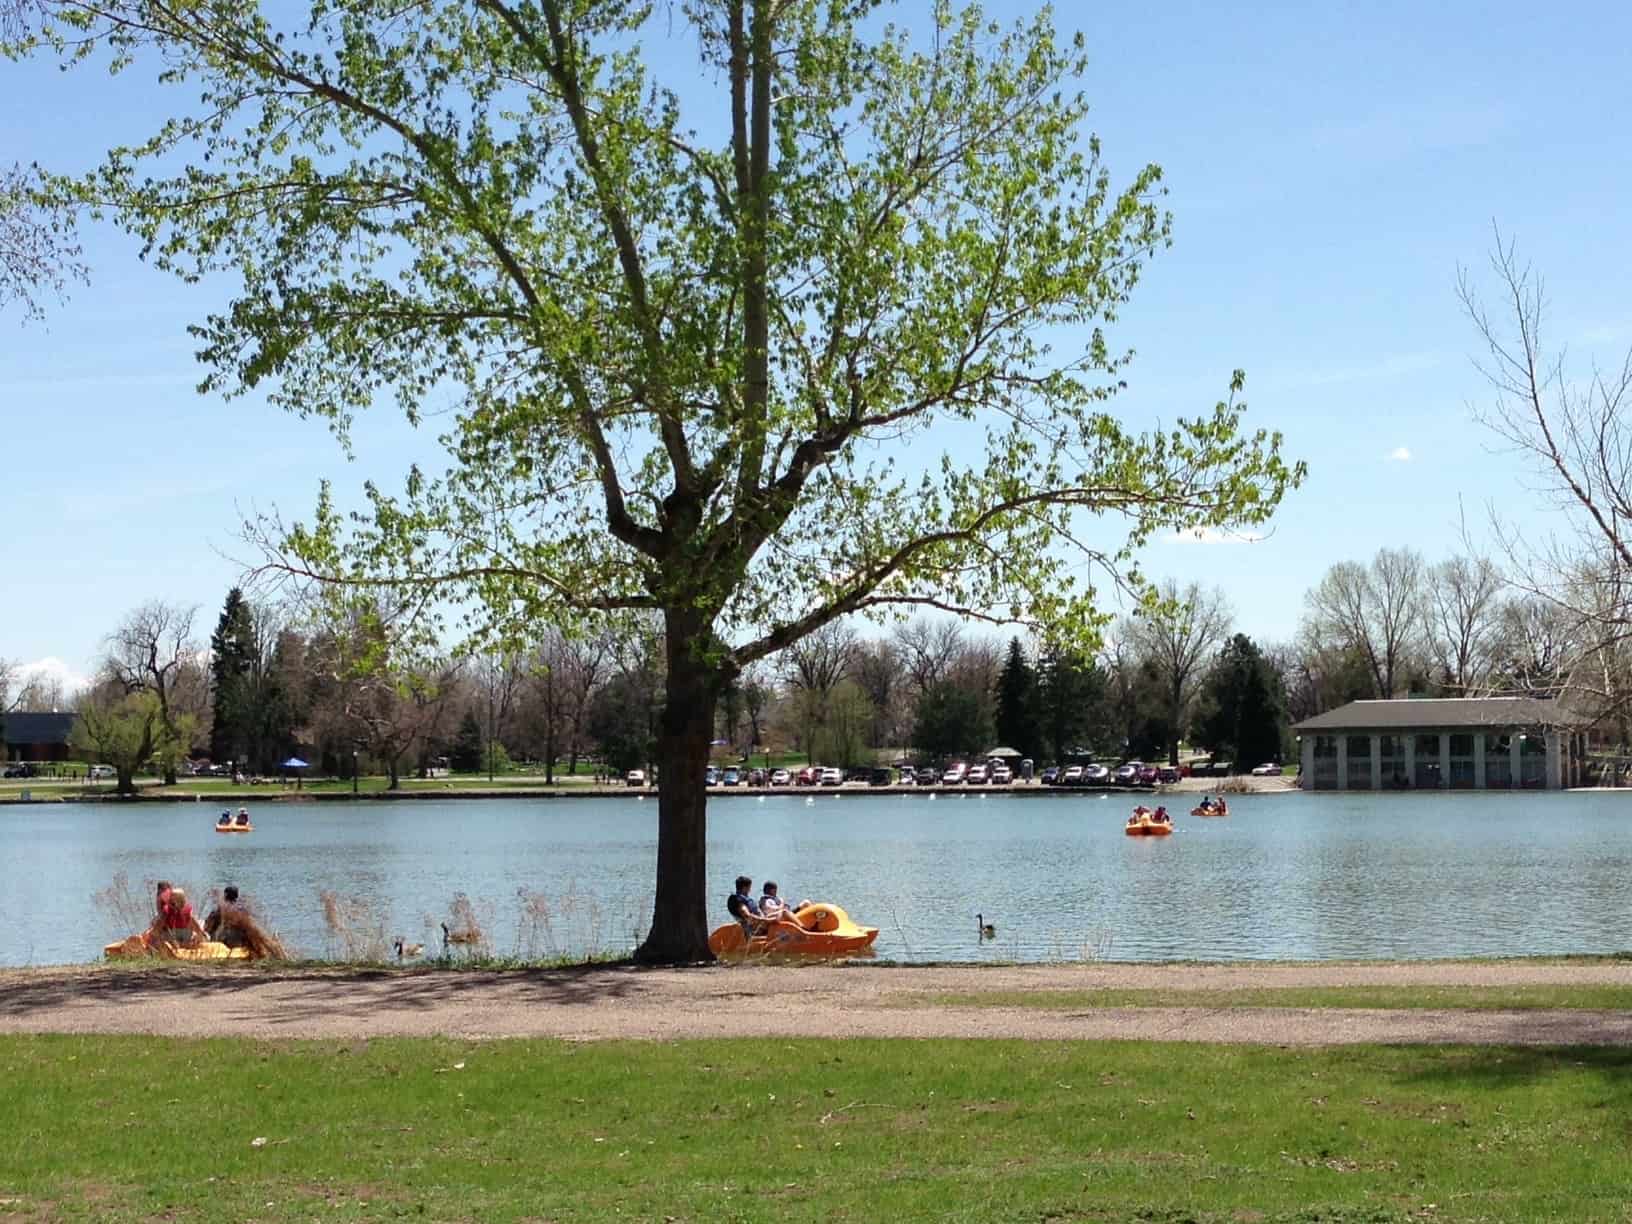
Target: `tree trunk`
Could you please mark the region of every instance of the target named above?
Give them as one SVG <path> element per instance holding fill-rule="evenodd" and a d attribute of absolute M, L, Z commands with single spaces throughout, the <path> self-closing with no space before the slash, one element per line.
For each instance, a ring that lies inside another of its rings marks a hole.
<path fill-rule="evenodd" d="M 116 768 L 116 793 L 127 796 L 133 796 L 136 792 L 133 777 L 134 770 L 119 764 Z"/>
<path fill-rule="evenodd" d="M 389 777 L 388 790 L 394 791 L 400 789 L 400 782 L 399 769 L 400 755 L 391 755 L 389 759 L 388 770 Z"/>
<path fill-rule="evenodd" d="M 722 681 L 719 667 L 693 658 L 699 637 L 669 625 L 667 688 L 658 738 L 659 821 L 656 888 L 651 932 L 634 955 L 638 962 L 680 964 L 713 960 L 707 945 L 706 795 L 705 777 L 716 704 Z"/>

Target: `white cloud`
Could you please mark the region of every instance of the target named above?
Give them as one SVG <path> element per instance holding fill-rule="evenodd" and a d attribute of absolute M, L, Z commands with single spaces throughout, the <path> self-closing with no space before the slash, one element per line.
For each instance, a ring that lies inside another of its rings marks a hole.
<path fill-rule="evenodd" d="M 60 684 L 62 695 L 67 696 L 89 685 L 89 677 L 76 671 L 64 661 L 52 655 L 38 660 L 21 665 L 18 669 L 20 688 L 37 678 L 48 683 L 54 682 Z"/>
<path fill-rule="evenodd" d="M 1389 452 L 1386 457 L 1387 461 L 1392 462 L 1410 462 L 1412 459 L 1412 454 L 1408 447 L 1400 446 Z"/>
<path fill-rule="evenodd" d="M 1189 544 L 1244 544 L 1260 542 L 1265 538 L 1264 534 L 1252 532 L 1239 532 L 1216 528 L 1203 527 L 1179 531 L 1165 538 L 1168 543 Z"/>

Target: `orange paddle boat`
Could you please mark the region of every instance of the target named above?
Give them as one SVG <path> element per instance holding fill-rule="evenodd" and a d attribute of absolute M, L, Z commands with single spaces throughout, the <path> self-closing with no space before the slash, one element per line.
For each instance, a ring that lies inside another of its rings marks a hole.
<path fill-rule="evenodd" d="M 716 928 L 709 937 L 709 948 L 717 958 L 740 959 L 759 956 L 776 957 L 833 958 L 862 954 L 870 950 L 878 934 L 878 928 L 860 926 L 840 907 L 825 903 L 810 903 L 796 910 L 794 920 L 782 919 L 766 923 L 762 931 L 749 938 L 740 923 L 734 922 Z"/>
<path fill-rule="evenodd" d="M 1125 831 L 1128 836 L 1166 836 L 1172 833 L 1172 821 L 1166 815 L 1141 806 L 1135 809 L 1126 824 Z"/>

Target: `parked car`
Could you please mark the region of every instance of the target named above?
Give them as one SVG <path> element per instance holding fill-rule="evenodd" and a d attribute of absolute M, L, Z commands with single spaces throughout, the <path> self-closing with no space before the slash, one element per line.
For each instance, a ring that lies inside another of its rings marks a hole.
<path fill-rule="evenodd" d="M 1139 785 L 1152 786 L 1157 785 L 1160 775 L 1160 768 L 1152 763 L 1141 766 L 1138 779 Z"/>
<path fill-rule="evenodd" d="M 708 766 L 705 775 L 705 786 L 716 786 L 719 782 L 719 772 L 717 768 L 713 766 Z"/>
<path fill-rule="evenodd" d="M 940 781 L 940 773 L 932 767 L 926 766 L 917 769 L 914 778 L 916 785 L 923 786 L 937 785 Z"/>
<path fill-rule="evenodd" d="M 755 768 L 750 770 L 747 776 L 747 784 L 751 786 L 765 786 L 767 779 L 767 771 L 762 768 Z"/>
<path fill-rule="evenodd" d="M 778 768 L 771 771 L 769 778 L 769 784 L 773 787 L 785 787 L 790 785 L 792 781 L 792 776 L 786 768 Z"/>
<path fill-rule="evenodd" d="M 1266 777 L 1271 776 L 1280 776 L 1283 768 L 1277 763 L 1267 762 L 1252 768 L 1250 772 L 1252 776 Z"/>
<path fill-rule="evenodd" d="M 893 770 L 887 767 L 879 767 L 871 770 L 868 779 L 869 786 L 881 787 L 894 785 L 895 775 Z"/>
<path fill-rule="evenodd" d="M 627 772 L 625 780 L 627 786 L 634 787 L 642 787 L 646 785 L 646 777 L 645 772 L 641 769 L 632 769 Z"/>
<path fill-rule="evenodd" d="M 117 776 L 115 768 L 111 765 L 101 764 L 95 764 L 90 767 L 89 774 L 90 779 L 111 779 Z"/>
<path fill-rule="evenodd" d="M 1111 772 L 1107 766 L 1097 763 L 1089 763 L 1083 767 L 1083 783 L 1088 784 L 1096 784 L 1101 785 L 1105 784 L 1110 780 Z"/>
<path fill-rule="evenodd" d="M 1114 775 L 1115 782 L 1120 785 L 1133 785 L 1137 783 L 1140 771 L 1143 767 L 1142 762 L 1134 761 L 1129 761 L 1118 767 Z"/>
<path fill-rule="evenodd" d="M 1055 785 L 1058 779 L 1061 769 L 1057 766 L 1049 766 L 1044 768 L 1039 776 L 1039 782 L 1043 785 Z"/>
<path fill-rule="evenodd" d="M 841 786 L 844 781 L 844 773 L 839 767 L 826 767 L 820 770 L 820 786 Z"/>
<path fill-rule="evenodd" d="M 1059 775 L 1058 784 L 1066 786 L 1076 786 L 1081 785 L 1084 779 L 1084 771 L 1082 765 L 1070 765 Z"/>
<path fill-rule="evenodd" d="M 1180 772 L 1178 768 L 1171 766 L 1162 766 L 1158 772 L 1158 781 L 1162 784 L 1170 784 L 1177 783 L 1180 779 Z"/>
<path fill-rule="evenodd" d="M 811 786 L 818 785 L 820 781 L 821 767 L 813 765 L 807 765 L 799 770 L 795 777 L 795 784 L 799 786 Z"/>
<path fill-rule="evenodd" d="M 960 785 L 965 783 L 968 772 L 968 766 L 963 763 L 955 763 L 942 773 L 941 780 L 943 785 Z"/>
<path fill-rule="evenodd" d="M 989 780 L 994 785 L 1010 785 L 1013 781 L 1013 773 L 1006 764 L 1000 763 L 991 767 Z"/>
<path fill-rule="evenodd" d="M 975 764 L 968 767 L 963 781 L 968 785 L 985 785 L 988 781 L 988 771 L 987 766 L 980 764 Z"/>
<path fill-rule="evenodd" d="M 739 769 L 735 767 L 727 767 L 724 771 L 720 781 L 723 786 L 734 787 L 740 784 L 741 776 Z"/>

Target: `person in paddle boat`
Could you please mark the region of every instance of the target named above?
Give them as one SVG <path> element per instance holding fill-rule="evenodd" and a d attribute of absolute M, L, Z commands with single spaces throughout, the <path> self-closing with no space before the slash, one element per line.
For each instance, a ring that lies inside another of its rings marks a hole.
<path fill-rule="evenodd" d="M 171 887 L 159 919 L 158 938 L 180 946 L 192 946 L 207 939 L 204 929 L 193 910 L 183 889 Z"/>
<path fill-rule="evenodd" d="M 728 913 L 742 926 L 745 937 L 750 938 L 759 931 L 764 930 L 764 918 L 759 906 L 752 896 L 752 879 L 746 876 L 738 876 L 735 882 L 735 891 L 727 899 L 726 906 Z"/>
<path fill-rule="evenodd" d="M 236 820 L 237 825 L 242 826 L 248 826 L 250 823 L 250 817 L 246 807 L 240 807 Z"/>
<path fill-rule="evenodd" d="M 1152 816 L 1152 820 L 1157 823 L 1170 823 L 1170 817 L 1165 806 L 1159 805 Z"/>
<path fill-rule="evenodd" d="M 784 920 L 800 925 L 792 909 L 778 896 L 778 884 L 774 881 L 766 881 L 763 887 L 763 894 L 758 903 L 762 917 L 768 922 Z"/>
<path fill-rule="evenodd" d="M 239 894 L 236 886 L 228 885 L 223 889 L 220 902 L 212 909 L 203 922 L 203 928 L 206 938 L 220 942 L 229 947 L 248 946 L 240 923 L 244 914 L 239 904 Z"/>
<path fill-rule="evenodd" d="M 230 810 L 224 810 L 221 814 L 217 821 L 218 825 L 224 827 L 231 827 L 232 817 Z"/>

